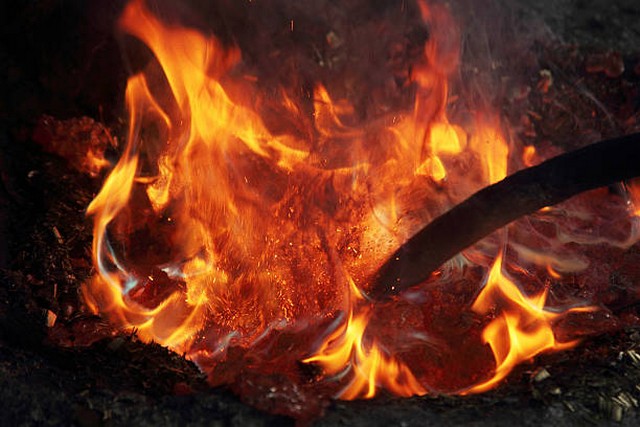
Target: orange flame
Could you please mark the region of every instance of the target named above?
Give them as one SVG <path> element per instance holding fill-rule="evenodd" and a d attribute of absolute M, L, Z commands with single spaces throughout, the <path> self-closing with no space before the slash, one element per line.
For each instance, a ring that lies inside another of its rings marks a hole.
<path fill-rule="evenodd" d="M 303 361 L 320 364 L 328 375 L 349 374 L 350 381 L 337 396 L 344 399 L 372 398 L 380 386 L 402 396 L 425 394 L 429 387 L 367 329 L 374 310 L 353 282 L 370 276 L 377 266 L 417 229 L 474 191 L 503 179 L 509 170 L 510 144 L 497 117 L 485 111 L 462 128 L 445 115 L 449 99 L 449 77 L 456 69 L 459 53 L 457 31 L 446 9 L 419 2 L 419 10 L 432 33 L 424 48 L 423 61 L 410 71 L 416 94 L 414 104 L 374 122 L 359 123 L 353 105 L 346 99 L 335 99 L 327 85 L 316 83 L 311 99 L 299 99 L 280 87 L 263 100 L 255 76 L 240 76 L 241 52 L 191 29 L 164 24 L 148 10 L 143 0 L 132 0 L 125 9 L 119 26 L 149 46 L 163 74 L 153 67 L 129 79 L 125 100 L 130 113 L 127 146 L 87 211 L 94 216 L 93 261 L 98 274 L 82 288 L 88 305 L 122 329 L 137 330 L 142 340 L 155 341 L 191 356 L 216 353 L 208 350 L 228 346 L 232 335 L 234 344 L 249 348 L 276 325 L 308 325 L 347 312 L 346 319 L 324 338 L 317 351 Z M 485 315 L 497 303 L 504 311 L 487 326 L 482 337 L 494 351 L 497 368 L 493 378 L 468 390 L 476 393 L 494 386 L 518 363 L 544 351 L 570 348 L 576 342 L 556 343 L 550 324 L 561 315 L 544 309 L 546 293 L 528 298 L 501 272 L 502 258 L 498 257 L 472 310 Z M 290 123 L 300 124 L 296 132 L 274 131 L 262 117 L 259 106 L 273 102 Z M 160 276 L 166 276 L 166 289 L 152 302 L 144 297 L 147 287 L 153 288 Z M 549 274 L 557 274 L 549 260 L 531 256 L 532 262 L 549 266 Z M 159 244 L 135 241 L 146 232 Z M 526 151 L 524 163 L 534 162 L 535 152 Z M 634 203 L 640 198 L 637 187 L 629 187 Z"/>
<path fill-rule="evenodd" d="M 508 151 L 508 146 L 500 130 L 496 119 L 493 123 L 489 124 L 479 121 L 479 125 L 477 131 L 470 140 L 470 144 L 473 150 L 480 155 L 485 176 L 488 180 L 487 184 L 493 184 L 505 178 L 507 173 Z"/>
<path fill-rule="evenodd" d="M 93 310 L 110 315 L 113 321 L 136 329 L 141 338 L 149 341 L 154 340 L 178 349 L 186 349 L 185 344 L 197 328 L 198 320 L 201 316 L 200 303 L 196 304 L 188 300 L 183 302 L 179 293 L 174 293 L 153 309 L 148 309 L 137 304 L 129 298 L 128 293 L 135 286 L 137 279 L 127 272 L 121 264 L 107 238 L 107 227 L 125 207 L 130 199 L 139 165 L 139 127 L 142 116 L 150 112 L 155 112 L 165 117 L 151 96 L 143 75 L 137 75 L 130 79 L 127 87 L 126 98 L 130 114 L 130 129 L 127 145 L 121 159 L 107 178 L 100 192 L 88 207 L 87 212 L 95 215 L 93 250 L 94 264 L 98 267 L 99 277 L 94 278 L 92 286 L 82 288 L 85 298 Z"/>
<path fill-rule="evenodd" d="M 636 179 L 628 182 L 626 186 L 628 193 L 629 199 L 632 209 L 632 214 L 635 216 L 640 218 L 640 179 Z"/>
<path fill-rule="evenodd" d="M 525 166 L 529 167 L 533 166 L 536 162 L 536 158 L 537 154 L 535 147 L 531 145 L 529 145 L 524 148 L 522 156 L 523 162 Z"/>
<path fill-rule="evenodd" d="M 353 371 L 353 377 L 349 384 L 336 396 L 346 400 L 352 400 L 358 398 L 372 398 L 376 395 L 377 386 L 381 385 L 394 394 L 402 396 L 425 395 L 426 391 L 406 365 L 385 353 L 379 345 L 374 341 L 367 345 L 364 340 L 364 336 L 371 313 L 371 306 L 367 304 L 364 298 L 353 281 L 349 279 L 350 297 L 349 301 L 350 305 L 347 320 L 343 324 L 327 337 L 315 355 L 304 360 L 305 363 L 318 363 L 323 366 L 326 372 L 331 375 L 335 375 L 344 371 Z"/>
<path fill-rule="evenodd" d="M 552 328 L 552 323 L 562 315 L 545 309 L 547 290 L 537 295 L 529 297 L 523 294 L 516 284 L 502 272 L 503 257 L 500 253 L 489 273 L 486 284 L 471 308 L 479 314 L 486 314 L 495 308 L 497 304 L 502 304 L 501 313 L 485 327 L 482 335 L 484 342 L 489 344 L 494 354 L 496 365 L 494 377 L 469 389 L 467 393 L 477 393 L 486 391 L 494 387 L 511 372 L 513 368 L 522 362 L 528 360 L 545 351 L 559 351 L 574 347 L 580 341 L 560 342 L 556 341 Z M 580 311 L 593 311 L 593 307 L 570 308 L 566 313 Z"/>

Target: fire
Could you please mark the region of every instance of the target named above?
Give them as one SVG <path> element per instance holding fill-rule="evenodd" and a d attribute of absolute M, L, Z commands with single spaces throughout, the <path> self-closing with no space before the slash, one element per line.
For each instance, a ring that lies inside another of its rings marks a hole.
<path fill-rule="evenodd" d="M 371 313 L 371 308 L 353 281 L 349 280 L 350 293 L 348 315 L 346 321 L 327 337 L 315 355 L 304 360 L 305 363 L 318 363 L 323 366 L 326 372 L 331 375 L 335 375 L 345 371 L 353 371 L 353 377 L 347 386 L 337 394 L 337 397 L 347 400 L 352 400 L 358 398 L 371 398 L 375 396 L 378 384 L 399 396 L 423 395 L 427 392 L 414 376 L 408 367 L 391 356 L 387 355 L 379 345 L 374 341 L 367 345 L 364 340 L 364 336 Z"/>
<path fill-rule="evenodd" d="M 488 314 L 498 304 L 502 304 L 501 313 L 485 327 L 481 338 L 492 348 L 496 363 L 494 377 L 469 389 L 469 393 L 483 392 L 492 388 L 508 375 L 515 366 L 545 351 L 558 351 L 568 349 L 577 345 L 579 341 L 560 342 L 556 341 L 552 327 L 553 321 L 566 313 L 578 311 L 594 311 L 592 307 L 573 308 L 562 314 L 545 309 L 548 289 L 536 295 L 529 297 L 523 294 L 516 284 L 503 272 L 503 255 L 499 254 L 488 275 L 486 284 L 472 306 L 473 310 L 480 314 Z"/>
<path fill-rule="evenodd" d="M 443 211 L 483 187 L 505 178 L 513 158 L 523 158 L 528 166 L 538 155 L 531 147 L 512 154 L 513 146 L 498 115 L 487 111 L 468 113 L 464 126 L 447 117 L 450 75 L 456 70 L 459 52 L 455 23 L 446 8 L 418 2 L 419 13 L 433 31 L 423 50 L 421 61 L 410 71 L 409 82 L 415 90 L 414 104 L 371 121 L 359 118 L 353 104 L 331 92 L 329 85 L 319 81 L 302 97 L 284 87 L 261 89 L 259 74 L 247 71 L 240 50 L 190 28 L 162 23 L 141 0 L 129 2 L 120 20 L 120 29 L 146 43 L 156 60 L 127 83 L 126 101 L 130 116 L 126 147 L 87 211 L 94 219 L 93 260 L 97 275 L 82 288 L 89 307 L 122 329 L 135 330 L 142 339 L 160 343 L 195 359 L 207 358 L 206 367 L 224 362 L 224 349 L 233 345 L 249 350 L 273 331 L 289 330 L 298 333 L 330 319 L 338 319 L 319 344 L 298 349 L 298 360 L 319 365 L 327 375 L 348 383 L 335 394 L 342 399 L 372 398 L 380 387 L 400 396 L 421 395 L 439 387 L 428 378 L 412 371 L 411 361 L 397 356 L 397 349 L 377 336 L 379 330 L 370 326 L 376 306 L 365 298 L 368 277 L 402 242 Z M 481 338 L 492 348 L 497 366 L 493 378 L 467 389 L 471 392 L 485 391 L 499 383 L 515 365 L 541 352 L 569 348 L 577 342 L 557 343 L 551 325 L 561 314 L 545 309 L 546 292 L 528 298 L 503 272 L 501 255 L 492 266 L 487 282 L 470 309 L 484 316 L 497 307 L 496 317 L 486 327 Z M 462 265 L 477 263 L 485 268 L 495 249 L 490 243 L 463 255 Z M 549 257 L 540 257 L 523 247 L 523 258 L 549 269 L 549 276 L 560 279 Z M 264 118 L 269 108 L 280 113 L 279 127 Z M 426 336 L 431 332 L 414 322 L 412 336 Z M 631 186 L 632 199 L 637 202 L 637 186 Z M 507 232 L 499 234 L 503 245 Z"/>
<path fill-rule="evenodd" d="M 477 132 L 471 139 L 470 143 L 473 149 L 480 154 L 484 171 L 484 175 L 488 180 L 487 184 L 492 184 L 504 179 L 507 174 L 508 151 L 508 147 L 506 142 L 499 130 L 498 123 L 491 125 L 485 125 L 480 127 Z"/>
<path fill-rule="evenodd" d="M 524 164 L 529 167 L 534 165 L 535 163 L 536 154 L 536 150 L 534 146 L 526 146 L 524 149 L 522 157 L 523 161 Z"/>
<path fill-rule="evenodd" d="M 632 210 L 632 214 L 637 217 L 640 217 L 640 180 L 636 179 L 631 181 L 627 184 L 627 190 L 628 192 L 630 205 Z"/>

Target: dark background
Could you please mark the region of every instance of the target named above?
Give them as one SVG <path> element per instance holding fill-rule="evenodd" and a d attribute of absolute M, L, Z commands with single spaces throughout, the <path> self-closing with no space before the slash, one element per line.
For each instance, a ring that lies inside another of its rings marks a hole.
<path fill-rule="evenodd" d="M 57 165 L 55 158 L 42 155 L 30 137 L 41 114 L 48 114 L 60 119 L 89 116 L 117 129 L 123 116 L 122 100 L 127 74 L 140 65 L 124 57 L 114 26 L 124 1 L 41 0 L 5 2 L 0 3 L 0 234 L 0 267 L 9 273 L 2 279 L 0 295 L 0 396 L 3 408 L 0 423 L 31 425 L 259 425 L 293 423 L 290 419 L 279 418 L 249 407 L 225 390 L 208 391 L 194 367 L 158 348 L 134 342 L 103 343 L 94 349 L 68 352 L 41 345 L 44 337 L 39 301 L 34 302 L 31 294 L 20 289 L 31 273 L 48 278 L 56 257 L 44 249 L 32 249 L 24 242 L 46 234 L 41 227 L 64 220 L 85 224 L 83 209 L 97 183 L 72 177 L 71 172 Z M 590 351 L 584 348 L 559 356 L 543 358 L 533 367 L 523 367 L 506 386 L 485 395 L 466 398 L 431 397 L 400 400 L 386 397 L 360 402 L 335 402 L 316 425 L 580 425 L 591 421 L 606 423 L 616 419 L 611 401 L 625 391 L 640 399 L 634 381 L 640 381 L 640 369 L 627 357 L 616 358 L 640 342 L 637 331 L 592 340 Z M 618 51 L 632 63 L 640 51 L 640 2 L 632 0 L 548 0 L 542 1 L 502 0 L 495 2 L 470 2 L 505 14 L 494 17 L 483 15 L 482 23 L 505 19 L 514 26 L 507 33 L 521 34 L 526 46 L 537 36 L 555 45 L 574 44 L 586 52 Z M 638 425 L 640 416 L 633 405 L 623 410 L 622 425 Z M 530 371 L 549 365 L 553 375 L 549 381 L 535 382 Z M 208 13 L 213 13 L 222 2 L 197 2 Z M 69 290 L 80 278 L 59 278 L 62 288 Z M 36 243 L 46 246 L 56 244 L 51 234 Z M 474 39 L 474 26 L 463 31 L 463 39 Z M 387 2 L 353 2 L 385 7 Z M 462 11 L 469 1 L 452 2 Z M 36 170 L 35 180 L 26 177 Z M 79 236 L 87 230 L 75 230 Z M 79 239 L 79 247 L 88 242 Z"/>

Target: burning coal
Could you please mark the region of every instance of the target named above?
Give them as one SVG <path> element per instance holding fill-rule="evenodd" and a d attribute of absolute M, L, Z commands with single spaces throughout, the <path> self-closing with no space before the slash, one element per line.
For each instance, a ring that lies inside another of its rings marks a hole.
<path fill-rule="evenodd" d="M 595 300 L 562 286 L 590 269 L 583 247 L 630 246 L 638 240 L 638 185 L 616 194 L 595 192 L 543 210 L 488 237 L 448 262 L 418 288 L 392 301 L 376 304 L 366 297 L 377 269 L 398 247 L 430 221 L 476 191 L 550 155 L 517 142 L 497 111 L 451 99 L 450 76 L 456 72 L 460 54 L 455 21 L 445 6 L 421 1 L 401 13 L 414 15 L 420 29 L 406 46 L 387 45 L 386 66 L 396 74 L 391 81 L 370 81 L 370 106 L 357 105 L 346 86 L 363 91 L 361 82 L 338 85 L 320 77 L 311 81 L 306 69 L 290 77 L 291 85 L 276 86 L 266 71 L 253 67 L 237 46 L 194 29 L 161 21 L 142 0 L 133 0 L 120 18 L 120 29 L 144 43 L 155 57 L 146 69 L 128 79 L 126 95 L 130 126 L 123 152 L 87 211 L 94 219 L 93 259 L 97 274 L 84 288 L 86 303 L 121 329 L 135 330 L 142 339 L 159 342 L 196 361 L 214 384 L 231 382 L 237 373 L 249 368 L 302 384 L 303 369 L 316 366 L 319 372 L 307 386 L 344 399 L 371 398 L 382 388 L 402 397 L 432 392 L 475 393 L 496 386 L 516 365 L 541 353 L 574 347 L 604 309 Z M 336 62 L 321 65 L 348 80 L 348 69 L 338 69 L 344 35 L 328 32 L 320 49 Z M 394 102 L 380 101 L 388 91 L 402 94 Z M 286 30 L 295 33 L 300 26 L 291 20 Z M 447 114 L 456 102 L 456 115 Z"/>

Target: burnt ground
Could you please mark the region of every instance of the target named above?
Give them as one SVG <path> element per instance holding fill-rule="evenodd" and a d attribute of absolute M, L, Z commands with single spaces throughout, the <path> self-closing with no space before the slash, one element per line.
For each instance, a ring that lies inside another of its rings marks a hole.
<path fill-rule="evenodd" d="M 40 0 L 0 6 L 2 41 L 0 49 L 0 80 L 4 94 L 0 104 L 0 278 L 0 425 L 288 425 L 295 421 L 247 406 L 227 388 L 210 389 L 195 365 L 157 345 L 146 345 L 129 336 L 114 335 L 100 319 L 88 315 L 79 304 L 78 285 L 90 275 L 90 225 L 83 212 L 101 182 L 76 170 L 54 154 L 45 153 L 32 137 L 43 113 L 62 119 L 86 116 L 105 123 L 118 135 L 122 128 L 120 95 L 126 78 L 125 68 L 112 28 L 122 2 L 96 1 L 89 8 L 84 1 Z M 583 425 L 593 424 L 634 425 L 640 424 L 640 331 L 631 320 L 617 331 L 589 339 L 573 351 L 543 356 L 517 369 L 499 389 L 478 396 L 460 397 L 434 396 L 406 399 L 384 396 L 368 401 L 330 403 L 322 417 L 313 421 L 313 425 Z M 541 117 L 519 129 L 524 140 L 550 139 L 557 142 L 570 135 L 582 134 L 590 138 L 638 130 L 640 63 L 640 8 L 635 1 L 557 0 L 534 2 L 502 0 L 514 19 L 523 19 L 547 39 L 531 44 L 536 60 L 529 65 L 523 81 L 532 89 L 528 107 Z M 574 110 L 570 116 L 536 92 L 543 68 L 555 77 L 551 95 L 567 97 Z M 637 319 L 637 308 L 619 306 L 619 318 Z M 515 106 L 504 113 L 517 119 Z M 630 277 L 632 285 L 638 286 L 639 277 Z"/>

